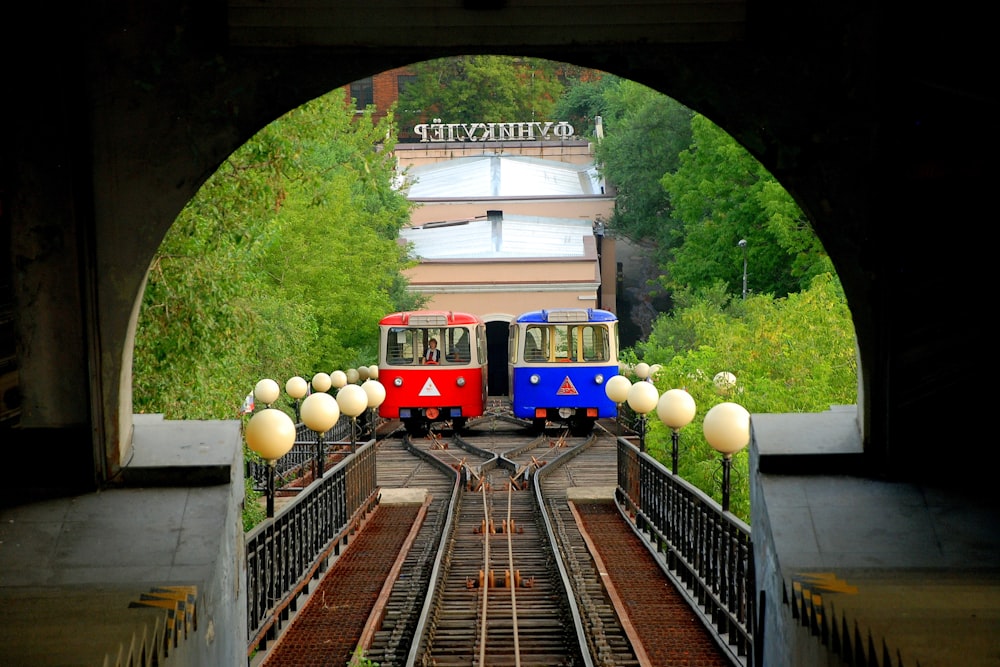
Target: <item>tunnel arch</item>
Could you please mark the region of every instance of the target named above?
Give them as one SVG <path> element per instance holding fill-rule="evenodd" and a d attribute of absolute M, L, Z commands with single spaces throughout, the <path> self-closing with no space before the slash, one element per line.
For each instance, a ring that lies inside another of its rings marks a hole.
<path fill-rule="evenodd" d="M 629 6 L 581 5 L 569 13 L 559 4 L 525 7 L 505 2 L 431 3 L 421 12 L 390 2 L 375 20 L 368 8 L 277 3 L 161 3 L 136 13 L 117 1 L 93 11 L 76 11 L 75 22 L 23 21 L 18 37 L 49 45 L 44 57 L 10 59 L 10 88 L 19 94 L 9 107 L 3 176 L 10 185 L 12 246 L 18 280 L 11 289 L 20 314 L 16 342 L 29 352 L 18 355 L 24 441 L 37 429 L 55 428 L 90 443 L 88 465 L 79 468 L 90 483 L 109 480 L 129 452 L 132 429 L 126 338 L 149 261 L 178 212 L 225 156 L 284 111 L 363 76 L 421 60 L 469 52 L 524 54 L 609 71 L 663 92 L 710 118 L 749 150 L 800 204 L 834 263 L 853 314 L 859 353 L 859 428 L 871 472 L 906 478 L 947 477 L 960 483 L 966 472 L 957 459 L 931 472 L 920 461 L 935 450 L 923 437 L 925 416 L 979 372 L 979 361 L 953 351 L 990 347 L 984 325 L 960 305 L 933 301 L 941 316 L 925 317 L 929 296 L 940 288 L 941 276 L 923 265 L 928 243 L 913 227 L 937 228 L 944 220 L 977 221 L 988 215 L 979 194 L 992 191 L 995 166 L 980 142 L 955 141 L 954 127 L 990 126 L 996 106 L 985 93 L 989 21 L 968 12 L 943 23 L 930 15 L 904 14 L 878 6 L 729 3 L 700 7 L 665 2 Z M 990 262 L 986 247 L 951 231 L 935 236 L 933 255 L 972 280 L 983 279 Z M 82 314 L 65 326 L 47 326 L 63 312 Z M 970 441 L 978 437 L 971 419 L 958 426 Z"/>

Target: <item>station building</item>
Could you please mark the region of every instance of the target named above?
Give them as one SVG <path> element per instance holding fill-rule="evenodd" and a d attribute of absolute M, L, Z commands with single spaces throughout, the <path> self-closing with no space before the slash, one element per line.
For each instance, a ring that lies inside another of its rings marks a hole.
<path fill-rule="evenodd" d="M 615 200 L 595 168 L 592 143 L 572 138 L 505 141 L 449 141 L 399 144 L 396 148 L 397 164 L 408 199 L 416 204 L 410 223 L 400 234 L 401 242 L 409 244 L 417 265 L 406 271 L 411 290 L 427 297 L 429 308 L 474 312 L 488 319 L 507 319 L 526 310 L 559 307 L 597 307 L 616 311 L 615 241 L 604 234 Z"/>

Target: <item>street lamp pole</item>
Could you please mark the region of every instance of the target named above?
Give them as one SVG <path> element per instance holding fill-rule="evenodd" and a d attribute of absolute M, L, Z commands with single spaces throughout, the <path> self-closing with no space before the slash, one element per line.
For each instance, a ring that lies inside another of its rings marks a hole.
<path fill-rule="evenodd" d="M 316 432 L 317 438 L 316 455 L 314 465 L 314 481 L 318 481 L 322 478 L 325 465 L 325 454 L 323 440 L 323 434 L 329 431 L 338 422 L 340 415 L 339 405 L 332 395 L 322 390 L 311 394 L 302 402 L 301 411 L 301 417 L 307 427 Z"/>
<path fill-rule="evenodd" d="M 640 415 L 639 426 L 639 446 L 640 452 L 645 452 L 645 440 L 646 422 L 647 414 L 654 409 L 657 405 L 659 397 L 658 391 L 652 382 L 639 381 L 635 383 L 630 387 L 627 400 L 631 408 Z"/>
<path fill-rule="evenodd" d="M 373 379 L 370 374 L 369 378 L 363 382 L 361 386 L 367 396 L 367 409 L 365 413 L 368 418 L 368 430 L 372 438 L 375 439 L 375 420 L 374 416 L 375 412 L 386 398 L 386 392 L 385 388 L 377 379 Z"/>
<path fill-rule="evenodd" d="M 622 433 L 621 416 L 621 405 L 627 400 L 629 391 L 631 387 L 631 381 L 623 375 L 619 374 L 610 378 L 605 385 L 605 390 L 607 397 L 615 403 L 617 407 L 616 419 L 618 428 L 618 436 L 620 437 Z"/>
<path fill-rule="evenodd" d="M 337 394 L 336 400 L 340 407 L 341 412 L 351 418 L 351 452 L 354 453 L 356 449 L 356 426 L 357 416 L 363 413 L 368 407 L 369 398 L 367 393 L 360 385 L 349 383 L 340 389 Z M 351 375 L 348 371 L 348 377 L 350 380 Z M 351 368 L 356 375 L 357 371 Z"/>
<path fill-rule="evenodd" d="M 246 441 L 249 448 L 261 456 L 268 464 L 268 476 L 266 486 L 266 506 L 267 518 L 274 518 L 275 476 L 276 461 L 287 453 L 294 444 L 296 433 L 295 425 L 287 414 L 278 409 L 268 408 L 255 414 L 248 423 L 245 432 Z"/>
<path fill-rule="evenodd" d="M 287 381 L 285 387 L 286 393 L 294 399 L 293 406 L 297 423 L 301 421 L 300 412 L 300 401 L 308 392 L 308 384 L 301 376 L 294 376 Z"/>
<path fill-rule="evenodd" d="M 742 297 L 745 301 L 748 292 L 747 277 L 747 268 L 748 264 L 747 253 L 747 242 L 745 239 L 741 239 L 738 244 L 743 250 L 743 272 Z"/>
<path fill-rule="evenodd" d="M 676 476 L 678 468 L 679 430 L 691 422 L 696 412 L 696 405 L 694 400 L 688 392 L 683 389 L 670 389 L 662 395 L 657 405 L 657 413 L 662 422 L 672 429 L 672 473 Z"/>
<path fill-rule="evenodd" d="M 711 447 L 723 455 L 722 463 L 723 469 L 722 492 L 722 512 L 728 512 L 730 501 L 730 474 L 733 455 L 748 445 L 750 434 L 750 416 L 748 411 L 737 403 L 725 402 L 716 405 L 708 411 L 703 422 L 704 435 Z"/>

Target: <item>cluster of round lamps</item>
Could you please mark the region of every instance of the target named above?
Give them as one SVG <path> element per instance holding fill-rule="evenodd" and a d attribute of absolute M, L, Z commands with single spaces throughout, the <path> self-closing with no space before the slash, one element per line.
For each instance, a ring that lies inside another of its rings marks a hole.
<path fill-rule="evenodd" d="M 696 405 L 693 398 L 685 389 L 671 389 L 660 395 L 650 378 L 659 368 L 642 362 L 635 366 L 634 372 L 639 381 L 634 383 L 627 377 L 621 374 L 609 378 L 605 386 L 606 395 L 619 406 L 627 402 L 629 406 L 639 417 L 639 451 L 645 451 L 645 426 L 647 415 L 655 410 L 658 417 L 672 431 L 672 472 L 677 475 L 679 431 L 693 420 L 696 412 Z M 748 445 L 750 436 L 750 416 L 748 410 L 736 403 L 726 401 L 715 405 L 707 412 L 703 421 L 703 433 L 708 444 L 723 456 L 723 478 L 722 501 L 723 511 L 729 511 L 729 477 L 732 456 Z M 715 375 L 713 382 L 717 392 L 725 397 L 735 388 L 736 378 L 732 373 L 724 371 Z"/>
<path fill-rule="evenodd" d="M 296 417 L 317 435 L 316 480 L 322 475 L 323 435 L 335 426 L 342 414 L 351 418 L 351 451 L 356 449 L 356 418 L 370 408 L 377 408 L 386 398 L 385 388 L 378 380 L 378 367 L 374 366 L 316 374 L 310 383 L 300 376 L 291 377 L 285 384 L 285 392 L 295 400 Z M 267 406 L 253 415 L 245 428 L 246 444 L 269 464 L 267 500 L 267 517 L 273 517 L 273 476 L 275 463 L 291 449 L 296 439 L 296 425 L 288 414 L 281 410 L 271 407 L 280 397 L 279 385 L 273 379 L 262 379 L 254 386 L 254 399 Z M 332 388 L 337 389 L 336 396 L 328 392 Z"/>

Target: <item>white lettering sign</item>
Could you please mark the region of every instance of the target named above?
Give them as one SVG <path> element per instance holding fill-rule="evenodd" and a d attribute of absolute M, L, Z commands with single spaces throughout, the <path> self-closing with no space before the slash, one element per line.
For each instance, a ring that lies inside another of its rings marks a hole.
<path fill-rule="evenodd" d="M 440 119 L 434 119 L 432 123 L 415 125 L 414 132 L 419 137 L 421 142 L 477 142 L 490 141 L 543 140 L 550 137 L 565 139 L 574 136 L 574 128 L 567 121 L 553 122 L 486 123 L 459 124 L 455 123 L 442 123 Z"/>

